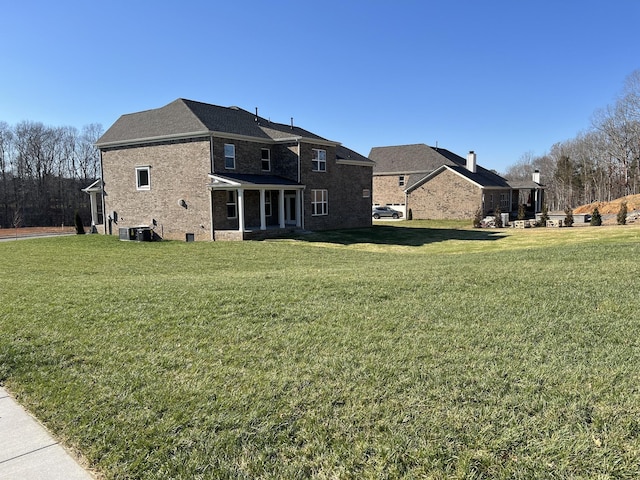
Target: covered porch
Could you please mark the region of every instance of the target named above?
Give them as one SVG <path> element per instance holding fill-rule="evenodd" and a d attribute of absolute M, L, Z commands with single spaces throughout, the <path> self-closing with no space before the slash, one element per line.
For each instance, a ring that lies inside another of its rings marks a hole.
<path fill-rule="evenodd" d="M 222 175 L 210 174 L 210 182 L 207 186 L 211 193 L 211 238 L 215 240 L 241 240 L 276 236 L 304 228 L 304 210 L 302 206 L 304 185 L 281 177 L 270 175 L 229 174 Z"/>
<path fill-rule="evenodd" d="M 82 190 L 82 191 L 90 195 L 91 217 L 91 232 L 95 234 L 98 226 L 102 226 L 103 222 L 102 201 L 102 194 L 103 190 L 102 185 L 102 180 L 98 179 L 90 185 Z"/>

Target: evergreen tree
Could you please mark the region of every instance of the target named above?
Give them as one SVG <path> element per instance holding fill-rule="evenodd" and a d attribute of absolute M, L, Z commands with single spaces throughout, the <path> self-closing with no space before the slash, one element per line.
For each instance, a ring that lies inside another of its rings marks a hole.
<path fill-rule="evenodd" d="M 540 219 L 538 222 L 538 226 L 541 226 L 546 227 L 547 223 L 548 219 L 549 221 L 548 208 L 548 207 L 546 203 L 547 202 L 543 203 L 542 208 Z"/>
<path fill-rule="evenodd" d="M 573 213 L 572 208 L 568 207 L 564 210 L 565 215 L 564 224 L 565 226 L 570 227 L 573 225 L 574 221 Z"/>
<path fill-rule="evenodd" d="M 595 207 L 592 213 L 592 215 L 590 223 L 591 226 L 599 226 L 602 224 L 602 220 L 601 215 L 597 207 Z"/>
<path fill-rule="evenodd" d="M 525 205 L 523 204 L 519 204 L 518 208 L 518 212 L 517 219 L 520 220 L 524 220 L 526 215 L 525 209 Z"/>
<path fill-rule="evenodd" d="M 473 225 L 474 228 L 481 228 L 481 224 L 483 216 L 483 211 L 481 206 L 479 206 L 474 216 Z"/>
<path fill-rule="evenodd" d="M 617 224 L 620 225 L 625 225 L 626 223 L 627 211 L 627 205 L 626 201 L 623 201 L 617 214 Z"/>
<path fill-rule="evenodd" d="M 74 218 L 76 233 L 76 234 L 80 235 L 85 234 L 85 232 L 82 220 L 79 211 L 76 210 Z"/>
<path fill-rule="evenodd" d="M 498 206 L 500 205 L 496 206 L 494 210 L 495 222 L 495 227 L 498 228 L 502 228 L 503 226 L 500 206 Z"/>

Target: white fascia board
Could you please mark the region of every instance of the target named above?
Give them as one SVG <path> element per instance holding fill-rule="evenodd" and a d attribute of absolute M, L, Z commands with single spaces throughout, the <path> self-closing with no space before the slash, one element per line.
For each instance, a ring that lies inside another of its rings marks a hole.
<path fill-rule="evenodd" d="M 104 148 L 124 146 L 131 146 L 149 143 L 156 143 L 165 141 L 178 140 L 190 138 L 196 138 L 200 137 L 204 138 L 210 136 L 210 132 L 206 131 L 199 131 L 197 132 L 192 132 L 174 135 L 168 135 L 135 139 L 120 141 L 105 142 L 101 143 L 96 143 L 95 146 L 100 149 Z"/>
<path fill-rule="evenodd" d="M 241 186 L 241 182 L 234 181 L 211 174 L 208 174 L 209 178 L 212 179 L 212 184 L 209 185 L 209 187 L 214 188 L 237 187 Z"/>
<path fill-rule="evenodd" d="M 441 173 L 446 169 L 453 173 L 454 173 L 467 181 L 481 189 L 484 189 L 485 187 L 463 175 L 446 165 L 442 165 L 418 182 L 409 188 L 404 190 L 405 193 L 409 193 L 414 190 L 421 186 L 430 180 L 434 177 Z M 500 188 L 499 186 L 495 188 Z"/>
<path fill-rule="evenodd" d="M 472 180 L 456 171 L 452 169 L 445 165 L 444 167 L 450 171 L 456 174 L 462 178 L 468 181 L 476 186 L 481 189 L 482 189 L 486 188 L 482 185 Z"/>
<path fill-rule="evenodd" d="M 338 164 L 348 165 L 361 166 L 366 166 L 371 168 L 375 165 L 371 162 L 351 159 L 337 159 L 336 162 Z"/>

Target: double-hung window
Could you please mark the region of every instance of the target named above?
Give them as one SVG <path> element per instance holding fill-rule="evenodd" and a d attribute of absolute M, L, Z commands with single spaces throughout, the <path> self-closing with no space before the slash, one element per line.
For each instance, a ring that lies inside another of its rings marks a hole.
<path fill-rule="evenodd" d="M 312 171 L 321 172 L 326 172 L 326 150 L 316 149 L 312 149 Z"/>
<path fill-rule="evenodd" d="M 405 184 L 405 177 L 404 175 L 400 175 L 398 178 L 398 185 L 400 186 L 404 186 Z"/>
<path fill-rule="evenodd" d="M 227 204 L 226 202 L 227 210 L 227 218 L 232 219 L 237 217 L 237 193 L 235 190 L 227 191 Z"/>
<path fill-rule="evenodd" d="M 224 144 L 225 166 L 226 169 L 235 169 L 235 144 Z"/>
<path fill-rule="evenodd" d="M 150 190 L 150 166 L 142 166 L 140 167 L 136 167 L 136 182 L 137 190 Z"/>
<path fill-rule="evenodd" d="M 509 195 L 506 193 L 501 193 L 500 196 L 501 209 L 506 212 L 509 208 Z"/>
<path fill-rule="evenodd" d="M 328 215 L 328 190 L 322 189 L 316 190 L 311 190 L 312 210 L 312 215 L 315 216 L 324 215 Z"/>
<path fill-rule="evenodd" d="M 271 170 L 270 161 L 270 150 L 264 147 L 261 151 L 261 165 L 262 171 L 269 171 Z"/>

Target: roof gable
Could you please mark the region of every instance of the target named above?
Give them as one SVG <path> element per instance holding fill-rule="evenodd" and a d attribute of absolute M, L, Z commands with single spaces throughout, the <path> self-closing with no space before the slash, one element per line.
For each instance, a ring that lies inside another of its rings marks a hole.
<path fill-rule="evenodd" d="M 442 166 L 415 182 L 405 190 L 408 193 L 423 185 L 446 170 L 448 170 L 464 178 L 480 188 L 512 189 L 506 179 L 482 167 L 477 166 L 476 172 L 474 173 L 468 170 L 466 166 L 454 165 L 442 165 Z"/>

